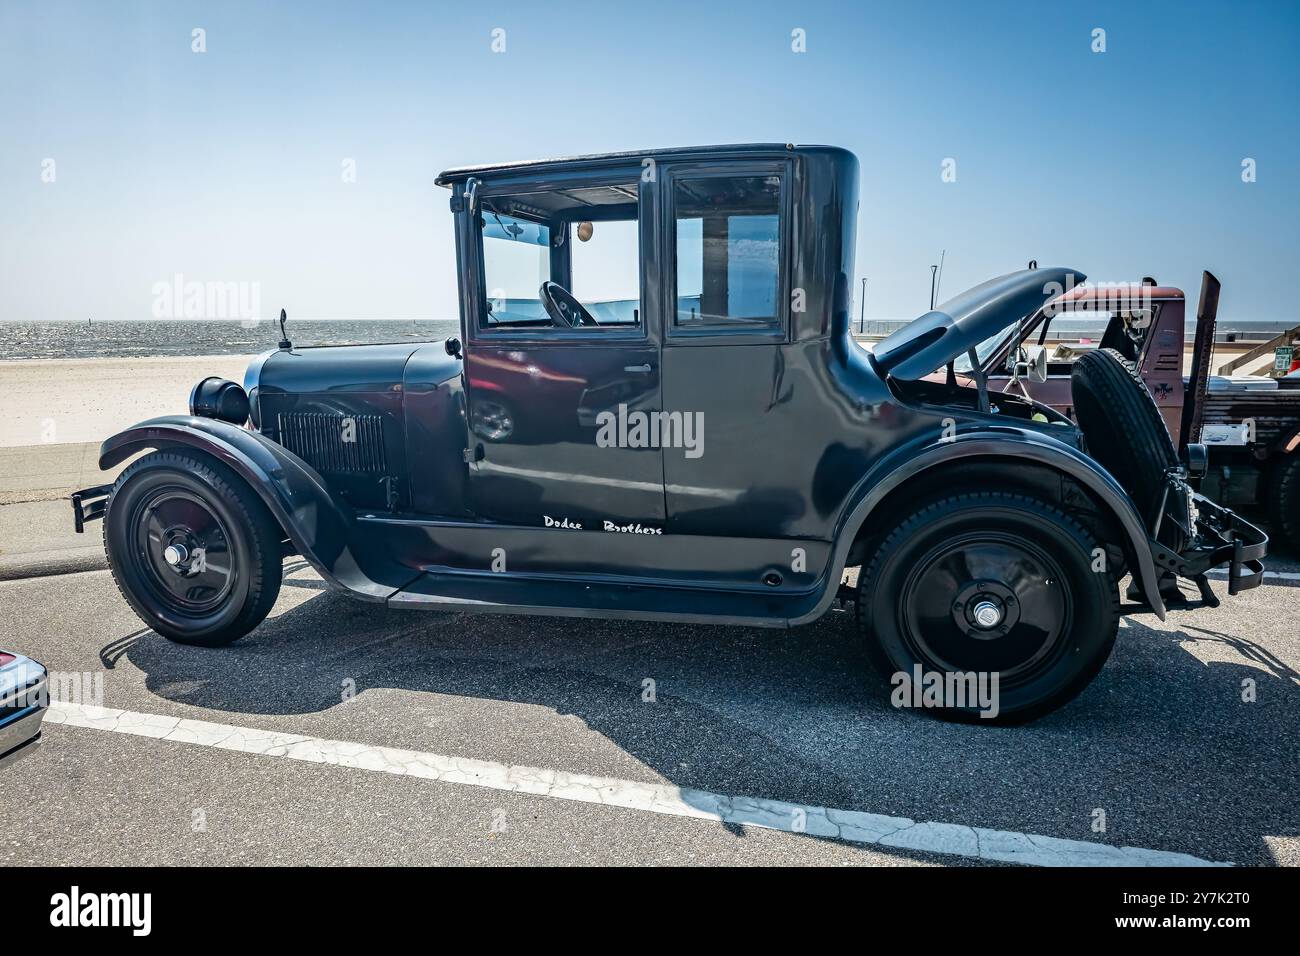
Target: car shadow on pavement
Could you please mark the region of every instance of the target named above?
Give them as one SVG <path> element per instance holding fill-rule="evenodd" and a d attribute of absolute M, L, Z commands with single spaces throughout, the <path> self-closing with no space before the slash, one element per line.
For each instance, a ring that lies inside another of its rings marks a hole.
<path fill-rule="evenodd" d="M 950 724 L 891 706 L 888 683 L 871 669 L 848 612 L 834 611 L 815 624 L 789 631 L 617 621 L 397 611 L 327 592 L 303 600 L 228 648 L 214 650 L 177 646 L 147 630 L 109 645 L 144 674 L 148 691 L 162 698 L 219 712 L 206 719 L 257 726 L 256 715 L 325 715 L 343 724 L 304 732 L 419 750 L 537 765 L 597 775 L 628 776 L 589 764 L 554 715 L 574 715 L 633 760 L 683 788 L 1182 852 L 1246 865 L 1274 863 L 1268 837 L 1294 838 L 1300 828 L 1300 808 L 1291 793 L 1300 771 L 1300 674 L 1249 640 L 1199 628 L 1157 629 L 1128 618 L 1109 664 L 1078 700 L 1032 724 L 1008 728 Z M 525 709 L 484 706 L 483 701 L 533 705 Z M 314 589 L 319 582 L 294 579 L 286 585 Z M 357 695 L 349 702 L 340 691 L 351 684 Z"/>

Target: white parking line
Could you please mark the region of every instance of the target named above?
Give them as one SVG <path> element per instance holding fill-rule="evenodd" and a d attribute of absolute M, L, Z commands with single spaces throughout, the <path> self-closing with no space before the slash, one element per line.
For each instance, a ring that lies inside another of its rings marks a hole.
<path fill-rule="evenodd" d="M 796 804 L 782 801 L 730 796 L 672 786 L 600 777 L 256 729 L 182 718 L 57 702 L 52 702 L 45 723 L 134 735 L 269 757 L 293 759 L 606 806 L 799 833 L 853 843 L 1039 866 L 1225 866 L 1182 853 L 1102 844 L 1037 835 Z"/>

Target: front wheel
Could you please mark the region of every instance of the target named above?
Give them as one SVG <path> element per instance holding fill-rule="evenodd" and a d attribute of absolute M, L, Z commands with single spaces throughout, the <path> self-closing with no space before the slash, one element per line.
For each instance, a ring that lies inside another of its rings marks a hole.
<path fill-rule="evenodd" d="M 949 720 L 1021 723 L 1069 702 L 1091 681 L 1111 653 L 1118 627 L 1118 591 L 1104 551 L 1079 523 L 1048 503 L 1023 495 L 1001 492 L 952 495 L 922 507 L 888 533 L 860 577 L 857 615 L 875 664 L 894 686 L 893 701 L 898 706 L 922 706 Z"/>
<path fill-rule="evenodd" d="M 206 456 L 185 452 L 159 451 L 140 458 L 121 474 L 110 497 L 103 530 L 109 565 L 121 593 L 140 618 L 157 633 L 176 642 L 210 647 L 230 644 L 263 621 L 276 600 L 281 582 L 281 535 L 279 527 L 256 494 L 227 467 Z"/>

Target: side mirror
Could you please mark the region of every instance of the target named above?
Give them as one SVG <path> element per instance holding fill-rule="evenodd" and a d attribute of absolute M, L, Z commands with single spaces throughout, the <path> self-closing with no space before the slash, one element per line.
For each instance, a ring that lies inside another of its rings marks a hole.
<path fill-rule="evenodd" d="M 577 224 L 576 232 L 577 237 L 580 241 L 585 242 L 589 241 L 592 237 L 594 233 L 594 224 L 590 221 L 583 221 Z"/>
<path fill-rule="evenodd" d="M 1044 383 L 1048 376 L 1048 349 L 1044 346 L 1034 346 L 1027 350 L 1026 372 L 1029 379 L 1037 383 Z"/>

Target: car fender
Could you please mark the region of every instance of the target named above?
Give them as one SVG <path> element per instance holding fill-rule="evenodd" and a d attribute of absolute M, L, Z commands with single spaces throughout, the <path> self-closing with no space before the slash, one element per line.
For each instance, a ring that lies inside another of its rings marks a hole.
<path fill-rule="evenodd" d="M 873 466 L 856 485 L 838 525 L 828 581 L 841 581 L 854 538 L 875 507 L 902 483 L 929 470 L 957 460 L 978 458 L 1026 461 L 1043 465 L 1069 476 L 1093 493 L 1109 510 L 1126 535 L 1135 560 L 1133 571 L 1151 608 L 1162 621 L 1167 613 L 1159 588 L 1159 577 L 1150 549 L 1149 538 L 1144 524 L 1132 501 L 1114 477 L 1083 452 L 1051 436 L 1025 428 L 1002 425 L 959 434 L 948 440 L 927 439 L 920 443 L 902 447 Z M 838 588 L 827 586 L 817 609 L 794 623 L 809 621 L 827 611 L 837 595 Z"/>
<path fill-rule="evenodd" d="M 209 454 L 241 476 L 266 505 L 296 549 L 330 585 L 369 600 L 382 601 L 415 577 L 417 572 L 399 566 L 383 555 L 371 553 L 362 546 L 363 538 L 354 533 L 354 522 L 346 510 L 335 500 L 321 476 L 298 456 L 257 432 L 219 420 L 194 416 L 166 416 L 145 421 L 110 437 L 101 445 L 99 463 L 101 470 L 109 469 L 142 450 L 187 447 Z"/>

